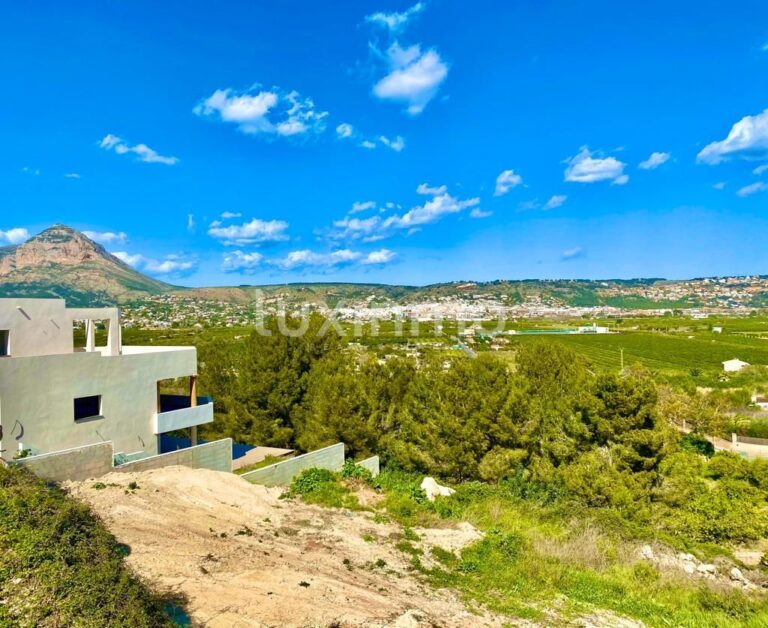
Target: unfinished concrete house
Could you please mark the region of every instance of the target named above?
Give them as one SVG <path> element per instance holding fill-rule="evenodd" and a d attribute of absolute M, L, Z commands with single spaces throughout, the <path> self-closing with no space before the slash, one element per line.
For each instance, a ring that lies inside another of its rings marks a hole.
<path fill-rule="evenodd" d="M 0 299 L 0 457 L 10 461 L 21 456 L 35 458 L 66 450 L 96 451 L 88 447 L 102 446 L 98 451 L 110 451 L 109 467 L 159 455 L 160 434 L 188 429 L 193 446 L 197 444 L 196 426 L 213 421 L 213 405 L 210 399 L 197 396 L 197 356 L 195 347 L 123 346 L 119 310 L 115 308 L 95 309 L 66 308 L 62 299 Z M 175 387 L 183 386 L 185 394 L 160 394 L 160 384 L 165 380 L 174 380 Z M 84 347 L 75 348 L 73 329 L 84 329 L 85 335 Z M 107 340 L 102 346 L 97 346 L 97 326 Z M 91 458 L 81 455 L 77 464 L 86 464 Z"/>

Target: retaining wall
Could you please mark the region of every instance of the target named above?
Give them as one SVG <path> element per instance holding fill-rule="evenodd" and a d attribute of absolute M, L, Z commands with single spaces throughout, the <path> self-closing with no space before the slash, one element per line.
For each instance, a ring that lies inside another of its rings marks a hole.
<path fill-rule="evenodd" d="M 194 468 L 204 468 L 214 470 L 232 472 L 232 441 L 229 437 L 200 445 L 167 453 L 140 459 L 117 466 L 113 470 L 117 472 L 126 472 L 143 471 L 175 465 L 179 465 Z"/>
<path fill-rule="evenodd" d="M 278 486 L 290 484 L 291 480 L 303 470 L 311 468 L 321 468 L 333 471 L 340 471 L 344 464 L 344 443 L 338 443 L 328 447 L 301 455 L 294 458 L 243 474 L 239 476 L 252 483 L 268 486 Z"/>
<path fill-rule="evenodd" d="M 112 471 L 113 457 L 113 447 L 112 442 L 104 442 L 80 447 L 8 461 L 12 465 L 23 466 L 42 478 L 59 482 L 67 480 L 79 481 L 102 476 Z"/>
<path fill-rule="evenodd" d="M 230 472 L 232 467 L 232 439 L 224 439 L 193 447 L 146 458 L 113 467 L 113 445 L 111 441 L 8 461 L 12 465 L 24 466 L 36 475 L 45 479 L 60 482 L 68 480 L 80 481 L 100 477 L 113 471 L 120 472 L 142 471 L 176 465 Z"/>
<path fill-rule="evenodd" d="M 380 461 L 378 456 L 374 456 L 355 463 L 358 465 L 366 469 L 371 472 L 374 477 L 379 475 L 380 471 Z"/>

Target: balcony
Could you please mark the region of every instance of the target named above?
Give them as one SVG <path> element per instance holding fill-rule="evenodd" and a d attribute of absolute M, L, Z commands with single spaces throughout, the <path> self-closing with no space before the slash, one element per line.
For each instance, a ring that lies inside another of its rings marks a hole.
<path fill-rule="evenodd" d="M 183 395 L 160 395 L 159 402 L 159 412 L 154 415 L 154 434 L 160 434 L 165 433 L 213 422 L 213 403 L 211 397 L 197 397 L 197 405 L 193 407 L 190 396 Z"/>

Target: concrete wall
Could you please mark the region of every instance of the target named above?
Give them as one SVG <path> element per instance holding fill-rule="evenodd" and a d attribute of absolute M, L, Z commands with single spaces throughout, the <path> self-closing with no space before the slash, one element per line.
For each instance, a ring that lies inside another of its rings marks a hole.
<path fill-rule="evenodd" d="M 11 458 L 17 449 L 28 448 L 35 453 L 44 453 L 112 440 L 116 452 L 129 453 L 139 451 L 157 454 L 154 419 L 157 408 L 157 381 L 197 374 L 196 351 L 193 347 L 177 348 L 144 352 L 135 351 L 119 356 L 104 356 L 98 352 L 87 353 L 83 352 L 38 357 L 0 358 L 0 423 L 3 428 L 3 438 L 0 442 L 0 449 L 6 450 L 3 458 Z M 74 421 L 74 398 L 101 394 L 102 400 L 101 418 L 78 422 Z"/>
<path fill-rule="evenodd" d="M 113 467 L 113 443 L 107 442 L 11 461 L 8 464 L 23 466 L 42 478 L 59 482 L 70 480 L 79 481 L 102 476 L 113 471 L 118 472 L 142 471 L 176 465 L 230 472 L 232 464 L 232 439 L 223 439 L 201 445 L 165 454 L 150 457 Z"/>
<path fill-rule="evenodd" d="M 114 472 L 126 472 L 143 471 L 175 465 L 179 465 L 194 468 L 202 468 L 220 471 L 231 472 L 232 468 L 232 441 L 229 437 L 220 440 L 196 446 L 138 460 L 115 467 Z"/>
<path fill-rule="evenodd" d="M 201 405 L 160 413 L 154 415 L 154 432 L 158 434 L 171 432 L 195 426 L 213 422 L 214 418 L 213 403 L 209 402 Z"/>
<path fill-rule="evenodd" d="M 73 333 L 72 320 L 67 318 L 64 299 L 0 299 L 0 329 L 10 331 L 10 352 L 12 356 L 50 355 L 71 352 L 73 348 Z"/>
<path fill-rule="evenodd" d="M 322 468 L 338 472 L 344 464 L 344 443 L 337 444 L 259 469 L 240 475 L 251 483 L 273 486 L 288 485 L 295 476 L 305 469 L 314 468 Z"/>
<path fill-rule="evenodd" d="M 86 479 L 99 477 L 112 471 L 113 452 L 112 443 L 106 442 L 37 456 L 12 461 L 8 464 L 22 466 L 42 478 L 59 482 L 67 480 L 81 481 Z"/>
<path fill-rule="evenodd" d="M 380 461 L 378 456 L 374 456 L 354 463 L 364 468 L 371 472 L 374 477 L 379 475 L 380 471 Z"/>

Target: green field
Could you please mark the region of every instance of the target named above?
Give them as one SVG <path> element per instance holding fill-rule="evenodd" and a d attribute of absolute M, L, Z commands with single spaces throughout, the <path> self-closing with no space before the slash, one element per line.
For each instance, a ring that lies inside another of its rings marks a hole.
<path fill-rule="evenodd" d="M 700 333 L 687 335 L 654 332 L 627 332 L 610 335 L 584 335 L 546 336 L 547 340 L 566 344 L 584 355 L 596 366 L 620 369 L 621 353 L 623 348 L 625 365 L 639 363 L 655 371 L 689 371 L 697 368 L 703 371 L 722 370 L 721 362 L 736 357 L 752 364 L 768 365 L 768 341 L 761 338 L 731 334 L 718 336 Z M 533 337 L 518 337 L 514 343 L 531 342 Z"/>

